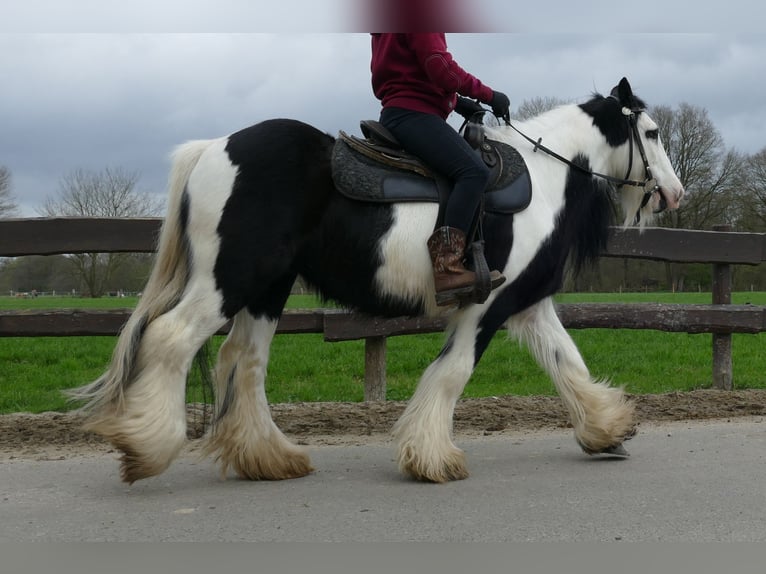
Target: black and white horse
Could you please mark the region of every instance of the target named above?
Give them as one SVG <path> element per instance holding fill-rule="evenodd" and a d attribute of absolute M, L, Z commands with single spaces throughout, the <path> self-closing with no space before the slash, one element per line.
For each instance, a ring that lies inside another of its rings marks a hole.
<path fill-rule="evenodd" d="M 612 214 L 610 178 L 634 180 L 620 189 L 629 224 L 637 213 L 645 223 L 657 209 L 677 207 L 684 191 L 658 138 L 658 128 L 624 78 L 608 97 L 597 95 L 581 105 L 565 105 L 515 126 L 526 138 L 510 126 L 486 128 L 487 138 L 515 146 L 527 164 L 534 191 L 529 207 L 514 215 L 485 214 L 483 228 L 489 268 L 502 270 L 508 280 L 483 303 L 446 311 L 435 306 L 432 273 L 426 242 L 437 218 L 437 204 L 417 202 L 380 204 L 353 201 L 336 192 L 329 162 L 335 139 L 308 125 L 292 120 L 268 120 L 223 138 L 185 143 L 175 151 L 169 185 L 169 203 L 153 271 L 139 304 L 120 335 L 110 367 L 102 377 L 72 394 L 88 401 L 89 426 L 122 451 L 122 479 L 129 482 L 164 472 L 186 441 L 185 386 L 192 359 L 208 338 L 231 318 L 234 324 L 219 353 L 215 369 L 217 414 L 206 448 L 223 466 L 249 479 L 280 479 L 303 476 L 313 471 L 307 454 L 283 435 L 271 418 L 264 388 L 271 340 L 294 281 L 300 274 L 326 298 L 373 315 L 451 314 L 445 346 L 425 372 L 404 413 L 394 427 L 400 470 L 417 479 L 440 483 L 468 476 L 463 452 L 451 441 L 453 410 L 473 370 L 498 329 L 505 323 L 511 335 L 525 342 L 554 383 L 570 415 L 577 442 L 586 453 L 612 452 L 634 433 L 634 409 L 621 390 L 592 378 L 576 347 L 557 316 L 551 297 L 560 287 L 568 259 L 577 265 L 597 256 L 605 245 Z M 556 159 L 534 144 L 539 143 L 562 157 Z"/>

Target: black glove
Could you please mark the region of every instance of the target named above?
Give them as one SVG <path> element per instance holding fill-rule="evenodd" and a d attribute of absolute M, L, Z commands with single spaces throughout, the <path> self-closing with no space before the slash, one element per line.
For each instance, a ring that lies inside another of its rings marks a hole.
<path fill-rule="evenodd" d="M 466 97 L 458 96 L 454 111 L 456 112 L 467 120 L 470 120 L 474 115 L 485 111 L 485 109 L 476 101 Z"/>
<path fill-rule="evenodd" d="M 494 115 L 501 119 L 505 120 L 506 123 L 510 123 L 510 101 L 507 95 L 501 92 L 493 91 L 493 96 L 490 103 Z"/>

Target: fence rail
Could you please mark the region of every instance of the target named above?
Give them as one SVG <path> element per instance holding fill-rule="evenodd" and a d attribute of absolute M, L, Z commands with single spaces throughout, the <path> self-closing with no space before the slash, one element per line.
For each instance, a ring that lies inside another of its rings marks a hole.
<path fill-rule="evenodd" d="M 47 255 L 98 252 L 126 252 L 149 253 L 154 251 L 157 236 L 162 222 L 161 218 L 33 218 L 0 220 L 0 256 Z M 608 247 L 603 256 L 692 263 L 757 264 L 766 261 L 766 234 L 716 231 L 699 231 L 658 228 L 648 228 L 642 232 L 635 228 L 612 228 Z"/>
<path fill-rule="evenodd" d="M 758 333 L 766 331 L 766 307 L 747 305 L 711 305 L 635 303 L 628 304 L 579 303 L 557 305 L 557 312 L 565 327 L 571 329 L 587 329 L 592 328 L 654 330 L 695 334 L 708 333 Z M 321 309 L 317 310 L 285 310 L 276 329 L 278 334 L 323 333 L 325 341 L 332 342 L 438 332 L 446 328 L 446 320 L 438 318 L 404 317 L 389 319 L 342 311 Z M 131 309 L 88 310 L 80 309 L 54 310 L 0 311 L 0 337 L 30 337 L 107 336 L 116 335 L 130 315 Z M 228 324 L 219 330 L 217 334 L 227 334 L 230 328 Z"/>
<path fill-rule="evenodd" d="M 732 389 L 731 333 L 758 333 L 766 331 L 766 306 L 731 305 L 731 264 L 756 265 L 766 260 L 766 234 L 736 233 L 723 229 L 712 231 L 695 231 L 653 228 L 644 230 L 612 228 L 609 246 L 602 256 L 688 263 L 708 263 L 712 265 L 713 285 L 713 302 L 709 305 L 656 304 L 617 304 L 587 303 L 558 305 L 558 313 L 566 328 L 650 329 L 671 332 L 712 333 L 713 385 L 725 389 Z M 98 252 L 153 252 L 162 220 L 158 218 L 130 219 L 85 218 L 0 219 L 0 256 L 47 255 Z M 366 340 L 365 400 L 381 400 L 385 398 L 385 339 L 391 336 L 438 332 L 445 328 L 446 320 L 405 317 L 387 319 L 333 310 L 286 311 L 280 320 L 276 333 L 323 333 L 325 341 Z M 129 316 L 130 309 L 107 310 L 45 310 L 0 312 L 0 337 L 116 335 Z M 220 333 L 229 331 L 226 325 Z"/>

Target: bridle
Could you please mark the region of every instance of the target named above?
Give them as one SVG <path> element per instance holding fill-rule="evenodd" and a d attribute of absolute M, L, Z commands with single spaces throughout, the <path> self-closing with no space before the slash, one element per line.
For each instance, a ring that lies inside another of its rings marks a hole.
<path fill-rule="evenodd" d="M 635 223 L 640 222 L 640 211 L 647 205 L 653 194 L 659 191 L 659 186 L 652 173 L 647 157 L 644 145 L 638 130 L 638 114 L 645 112 L 643 108 L 636 107 L 630 108 L 623 105 L 622 113 L 628 123 L 629 129 L 629 159 L 627 171 L 624 178 L 619 178 L 593 171 L 564 157 L 542 144 L 542 137 L 535 140 L 522 132 L 506 119 L 506 124 L 534 146 L 533 152 L 540 150 L 554 158 L 577 170 L 590 176 L 598 177 L 615 185 L 618 189 L 626 185 L 644 189 L 644 194 L 640 206 L 636 212 Z M 634 139 L 644 166 L 645 178 L 640 180 L 629 179 L 633 164 L 634 156 Z M 611 95 L 607 97 L 619 101 L 615 96 Z"/>

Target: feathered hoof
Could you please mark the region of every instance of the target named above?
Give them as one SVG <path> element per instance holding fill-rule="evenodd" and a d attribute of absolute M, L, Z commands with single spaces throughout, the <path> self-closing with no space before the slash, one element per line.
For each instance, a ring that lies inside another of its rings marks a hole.
<path fill-rule="evenodd" d="M 124 445 L 121 446 L 118 442 L 112 441 L 110 442 L 123 453 L 120 459 L 120 476 L 122 481 L 131 484 L 139 480 L 149 478 L 160 474 L 166 470 L 173 458 L 161 462 L 157 460 L 153 460 L 143 455 Z"/>
<path fill-rule="evenodd" d="M 231 468 L 239 478 L 249 480 L 281 480 L 298 478 L 308 475 L 314 471 L 310 458 L 305 450 L 292 444 L 281 436 L 273 436 L 269 439 L 254 440 L 245 444 L 231 441 L 227 435 L 214 435 L 209 438 L 202 452 L 207 455 L 214 455 L 224 477 Z"/>
<path fill-rule="evenodd" d="M 220 461 L 223 473 L 227 473 L 227 469 L 230 465 L 239 478 L 247 480 L 282 480 L 300 478 L 308 475 L 314 471 L 309 457 L 306 453 L 300 452 L 278 461 L 249 461 L 236 459 L 228 462 Z"/>
<path fill-rule="evenodd" d="M 637 428 L 635 426 L 617 442 L 597 449 L 591 448 L 579 441 L 578 443 L 584 452 L 589 455 L 604 455 L 613 457 L 626 458 L 630 456 L 629 452 L 624 448 L 624 442 L 632 439 L 637 434 Z"/>
<path fill-rule="evenodd" d="M 433 457 L 427 460 L 420 458 L 411 448 L 402 448 L 399 454 L 399 468 L 402 473 L 418 481 L 436 483 L 444 483 L 468 478 L 469 474 L 465 461 L 465 456 L 462 450 L 453 447 L 446 457 L 437 459 Z"/>
<path fill-rule="evenodd" d="M 110 414 L 92 417 L 84 426 L 85 430 L 99 434 L 122 453 L 120 472 L 121 480 L 130 484 L 142 479 L 158 475 L 166 470 L 186 443 L 185 424 L 145 427 L 141 424 L 136 424 L 134 420 Z"/>

